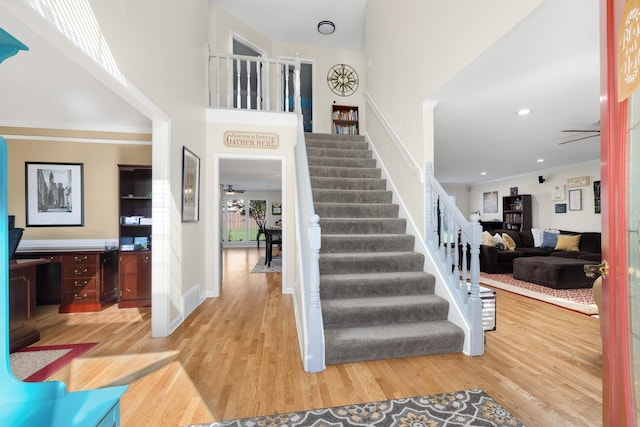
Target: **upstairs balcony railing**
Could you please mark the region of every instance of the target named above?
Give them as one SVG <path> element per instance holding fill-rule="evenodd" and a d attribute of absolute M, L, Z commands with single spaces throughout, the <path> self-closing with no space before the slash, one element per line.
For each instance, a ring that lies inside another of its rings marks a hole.
<path fill-rule="evenodd" d="M 294 100 L 296 92 L 294 72 L 300 72 L 300 62 L 296 60 L 278 59 L 228 54 L 210 53 L 208 64 L 208 107 L 213 108 L 242 109 L 260 111 L 283 112 L 294 112 Z"/>

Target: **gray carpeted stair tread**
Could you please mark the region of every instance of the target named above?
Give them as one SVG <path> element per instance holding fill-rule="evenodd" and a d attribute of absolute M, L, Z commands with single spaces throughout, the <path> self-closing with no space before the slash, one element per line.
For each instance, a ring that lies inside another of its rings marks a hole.
<path fill-rule="evenodd" d="M 349 190 L 347 189 L 356 190 L 386 190 L 386 180 L 379 178 L 345 178 L 323 177 L 310 177 L 312 189 L 342 189 Z"/>
<path fill-rule="evenodd" d="M 337 134 L 315 133 L 305 133 L 305 139 L 308 140 L 330 141 L 334 140 L 351 141 L 365 141 L 364 135 L 349 135 Z"/>
<path fill-rule="evenodd" d="M 319 203 L 391 203 L 393 194 L 387 190 L 366 190 L 368 191 L 354 190 L 328 189 L 316 189 L 312 191 L 314 202 Z"/>
<path fill-rule="evenodd" d="M 377 325 L 369 327 L 330 329 L 325 330 L 326 364 L 335 364 L 369 360 L 374 360 L 418 356 L 428 354 L 438 354 L 456 352 L 461 352 L 464 341 L 464 333 L 460 328 L 447 320 L 406 324 Z"/>
<path fill-rule="evenodd" d="M 409 323 L 441 320 L 447 316 L 449 304 L 445 299 L 433 294 L 416 295 L 382 296 L 363 298 L 341 299 L 333 299 L 325 300 L 322 304 L 322 310 L 325 329 L 340 327 L 355 327 L 379 325 L 391 323 Z"/>
<path fill-rule="evenodd" d="M 309 173 L 311 177 L 331 177 L 338 178 L 336 177 L 355 178 L 381 178 L 381 171 L 379 168 L 369 167 L 352 167 L 332 166 L 323 166 L 309 166 Z"/>
<path fill-rule="evenodd" d="M 319 257 L 320 274 L 336 274 L 353 273 L 380 272 L 423 271 L 424 261 L 424 255 L 416 252 L 367 252 L 365 253 L 331 253 L 329 254 L 321 253 Z"/>
<path fill-rule="evenodd" d="M 326 218 L 394 218 L 398 216 L 399 208 L 398 204 L 384 203 L 314 203 L 315 212 L 321 217 Z"/>
<path fill-rule="evenodd" d="M 328 140 L 312 139 L 306 141 L 306 148 L 321 148 L 342 149 L 346 149 L 369 150 L 369 144 L 364 141 L 356 141 L 332 140 Z"/>
<path fill-rule="evenodd" d="M 404 234 L 406 230 L 406 219 L 400 218 L 363 218 L 321 218 L 319 222 L 323 234 L 347 234 L 351 233 L 356 234 Z"/>
<path fill-rule="evenodd" d="M 364 168 L 376 168 L 376 160 L 372 158 L 340 158 L 322 157 L 308 156 L 308 162 L 309 166 L 343 167 Z"/>
<path fill-rule="evenodd" d="M 405 234 L 364 234 L 360 235 L 348 234 L 323 234 L 321 242 L 321 253 L 338 253 L 369 252 L 386 252 L 413 251 L 415 240 L 414 236 Z"/>
<path fill-rule="evenodd" d="M 353 158 L 359 158 L 368 159 L 372 158 L 372 152 L 368 150 L 359 149 L 353 148 L 349 149 L 331 148 L 325 148 L 307 147 L 307 155 L 314 157 Z"/>
<path fill-rule="evenodd" d="M 425 272 L 392 272 L 390 273 L 372 273 L 350 274 L 322 275 L 320 279 L 320 292 L 322 300 L 346 298 L 364 298 L 376 296 L 387 296 L 425 294 L 433 294 L 435 287 L 435 278 L 432 274 Z"/>

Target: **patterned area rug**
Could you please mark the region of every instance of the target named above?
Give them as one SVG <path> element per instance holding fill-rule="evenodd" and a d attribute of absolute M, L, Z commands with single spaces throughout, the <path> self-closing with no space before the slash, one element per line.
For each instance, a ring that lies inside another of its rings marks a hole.
<path fill-rule="evenodd" d="M 592 316 L 598 315 L 598 310 L 594 300 L 591 288 L 575 289 L 556 289 L 524 281 L 514 279 L 512 274 L 491 274 L 481 273 L 480 283 L 484 285 L 504 290 L 562 307 L 568 309 Z"/>
<path fill-rule="evenodd" d="M 11 369 L 15 377 L 26 382 L 39 382 L 44 380 L 68 364 L 73 360 L 86 352 L 98 343 L 90 343 L 70 344 L 30 347 L 26 347 L 18 350 L 10 355 L 10 363 Z"/>
<path fill-rule="evenodd" d="M 265 257 L 261 257 L 251 272 L 252 273 L 261 273 L 282 272 L 282 259 L 279 255 L 275 257 L 272 257 L 271 265 L 269 268 L 265 263 Z"/>
<path fill-rule="evenodd" d="M 310 427 L 388 426 L 409 427 L 443 427 L 466 426 L 501 427 L 519 427 L 523 425 L 505 409 L 480 389 L 474 389 L 455 392 L 377 402 L 267 416 L 201 424 L 196 427 L 259 427 L 263 426 Z"/>

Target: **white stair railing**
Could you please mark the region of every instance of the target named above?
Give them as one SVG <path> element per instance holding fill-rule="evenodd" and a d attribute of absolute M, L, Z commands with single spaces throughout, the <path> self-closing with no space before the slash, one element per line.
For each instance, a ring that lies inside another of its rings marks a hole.
<path fill-rule="evenodd" d="M 273 59 L 240 55 L 214 53 L 210 53 L 208 61 L 208 107 L 215 108 L 243 109 L 261 111 L 284 112 L 291 112 L 294 106 L 291 100 L 291 92 L 296 92 L 291 86 L 295 84 L 290 76 L 300 69 L 299 61 L 283 59 Z M 276 90 L 272 90 L 274 86 Z"/>
<path fill-rule="evenodd" d="M 294 150 L 295 154 L 296 198 L 296 231 L 297 240 L 296 279 L 297 283 L 296 290 L 300 292 L 299 305 L 298 309 L 302 318 L 301 343 L 304 369 L 308 372 L 318 372 L 325 369 L 325 348 L 323 322 L 321 309 L 320 294 L 319 253 L 321 245 L 321 229 L 319 223 L 319 217 L 315 214 L 309 173 L 300 96 L 300 63 L 296 60 L 294 76 L 294 103 L 298 118 L 298 133 L 297 140 Z"/>
<path fill-rule="evenodd" d="M 479 257 L 479 252 L 482 236 L 482 227 L 479 221 L 479 215 L 473 214 L 468 222 L 434 176 L 433 165 L 428 163 L 425 169 L 425 193 L 426 213 L 425 217 L 426 245 L 429 250 L 435 253 L 440 263 L 449 287 L 454 290 L 453 296 L 466 307 L 466 314 L 470 327 L 470 355 L 482 355 L 484 351 L 484 330 L 482 320 L 482 302 L 480 297 L 479 280 L 480 276 Z M 469 281 L 466 280 L 469 273 Z"/>

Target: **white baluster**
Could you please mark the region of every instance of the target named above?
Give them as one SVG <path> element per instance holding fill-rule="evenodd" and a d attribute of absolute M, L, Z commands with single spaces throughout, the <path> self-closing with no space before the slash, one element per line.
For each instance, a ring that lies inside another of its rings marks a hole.
<path fill-rule="evenodd" d="M 233 83 L 232 60 L 229 58 L 226 59 L 227 67 L 227 73 L 226 75 L 227 81 L 226 107 L 231 109 L 232 103 Z"/>
<path fill-rule="evenodd" d="M 285 64 L 285 70 L 284 95 L 285 96 L 284 103 L 285 106 L 284 111 L 288 112 L 290 111 L 289 104 L 289 64 Z"/>
<path fill-rule="evenodd" d="M 247 72 L 246 83 L 246 106 L 247 110 L 252 108 L 251 101 L 251 62 L 248 58 L 246 61 Z"/>
<path fill-rule="evenodd" d="M 263 103 L 264 107 L 267 111 L 271 111 L 270 88 L 271 85 L 270 74 L 271 65 L 267 62 L 265 67 L 264 84 L 265 87 L 264 92 L 264 101 Z"/>
<path fill-rule="evenodd" d="M 236 108 L 240 109 L 241 107 L 241 65 L 240 58 L 236 60 L 237 73 L 236 80 L 237 80 L 236 89 Z"/>
<path fill-rule="evenodd" d="M 257 110 L 261 110 L 261 104 L 262 100 L 261 91 L 261 81 L 262 63 L 259 59 L 257 63 L 256 61 L 256 108 Z"/>
<path fill-rule="evenodd" d="M 220 80 L 220 72 L 221 74 L 220 65 L 220 57 L 216 56 L 216 71 L 217 75 L 216 92 L 216 108 L 220 108 L 221 101 Z"/>

